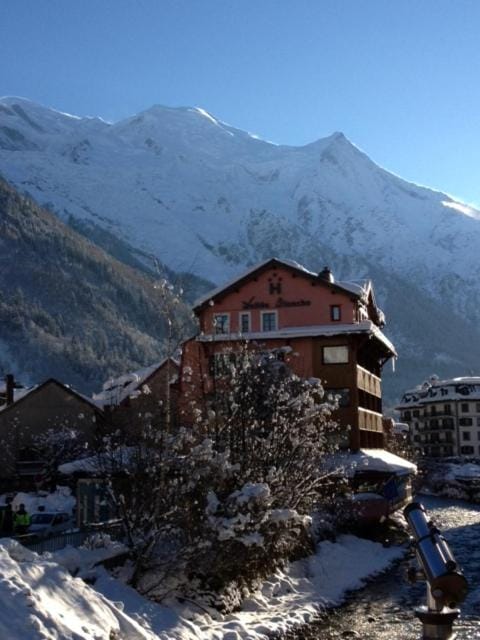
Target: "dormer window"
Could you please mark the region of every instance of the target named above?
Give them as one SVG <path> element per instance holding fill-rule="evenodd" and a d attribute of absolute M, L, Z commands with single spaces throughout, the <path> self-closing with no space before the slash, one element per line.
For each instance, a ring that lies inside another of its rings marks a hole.
<path fill-rule="evenodd" d="M 341 306 L 339 305 L 331 305 L 330 308 L 330 317 L 331 321 L 341 321 Z"/>
<path fill-rule="evenodd" d="M 228 334 L 230 331 L 230 316 L 227 312 L 222 314 L 214 314 L 214 332 L 217 334 Z"/>

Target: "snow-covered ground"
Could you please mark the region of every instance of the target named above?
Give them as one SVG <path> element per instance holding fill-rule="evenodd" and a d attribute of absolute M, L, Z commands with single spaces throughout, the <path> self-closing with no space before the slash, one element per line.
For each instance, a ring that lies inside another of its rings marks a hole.
<path fill-rule="evenodd" d="M 66 512 L 71 514 L 76 504 L 76 499 L 69 487 L 63 486 L 57 486 L 55 491 L 50 493 L 44 492 L 35 493 L 31 492 L 27 493 L 23 492 L 16 493 L 12 501 L 12 507 L 15 512 L 19 508 L 20 504 L 24 504 L 27 513 L 32 514 L 38 511 L 38 508 L 43 506 L 45 511 L 50 512 Z M 0 497 L 0 505 L 6 504 L 7 494 L 2 494 Z"/>
<path fill-rule="evenodd" d="M 200 605 L 190 602 L 179 603 L 173 600 L 160 605 L 149 601 L 111 575 L 102 567 L 92 566 L 103 556 L 118 553 L 119 549 L 113 545 L 103 549 L 63 550 L 54 554 L 36 555 L 9 539 L 0 540 L 0 629 L 1 640 L 159 640 L 241 640 L 258 640 L 267 638 L 269 634 L 310 622 L 321 608 L 338 604 L 348 590 L 361 587 L 367 577 L 384 570 L 404 552 L 400 547 L 384 548 L 379 544 L 345 534 L 335 543 L 325 541 L 319 544 L 315 555 L 292 563 L 283 571 L 278 571 L 245 600 L 241 611 L 225 615 L 202 609 Z M 87 584 L 81 576 L 89 578 L 93 585 Z"/>

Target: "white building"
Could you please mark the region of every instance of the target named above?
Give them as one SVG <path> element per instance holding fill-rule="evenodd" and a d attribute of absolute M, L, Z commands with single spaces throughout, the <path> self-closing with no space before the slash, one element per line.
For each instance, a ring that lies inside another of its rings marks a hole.
<path fill-rule="evenodd" d="M 429 380 L 411 390 L 405 392 L 401 402 L 396 408 L 401 414 L 401 421 L 410 425 L 410 438 L 413 445 L 418 448 L 423 455 L 430 456 L 480 456 L 480 377 L 465 377 L 441 380 L 433 375 Z"/>

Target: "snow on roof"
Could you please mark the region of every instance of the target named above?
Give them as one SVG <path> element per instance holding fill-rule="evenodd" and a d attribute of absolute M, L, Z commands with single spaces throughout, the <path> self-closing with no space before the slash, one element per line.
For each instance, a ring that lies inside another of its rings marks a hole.
<path fill-rule="evenodd" d="M 480 377 L 472 376 L 468 377 L 459 377 L 443 380 L 433 377 L 414 388 L 406 391 L 403 396 L 401 403 L 395 408 L 399 409 L 410 408 L 436 402 L 447 402 L 451 400 L 480 400 Z"/>
<path fill-rule="evenodd" d="M 407 423 L 395 422 L 393 428 L 393 433 L 396 434 L 400 435 L 408 433 L 410 429 L 409 425 Z"/>
<path fill-rule="evenodd" d="M 218 287 L 212 290 L 205 295 L 201 297 L 194 302 L 193 308 L 197 308 L 210 300 L 239 281 L 247 277 L 269 263 L 274 260 L 281 265 L 287 266 L 303 272 L 308 276 L 318 278 L 318 273 L 311 271 L 296 261 L 287 259 L 281 259 L 273 257 L 256 264 L 237 276 Z M 368 294 L 368 288 L 372 283 L 368 280 L 363 281 L 334 281 L 332 284 L 349 291 L 360 297 L 362 297 Z"/>
<path fill-rule="evenodd" d="M 110 473 L 124 469 L 130 464 L 134 450 L 132 447 L 121 447 L 108 453 L 100 453 L 93 456 L 82 458 L 66 463 L 59 465 L 58 470 L 61 474 L 68 476 L 76 473 L 95 474 L 108 472 Z"/>
<path fill-rule="evenodd" d="M 401 475 L 406 474 L 414 474 L 417 470 L 417 466 L 409 461 L 383 449 L 361 449 L 354 453 L 345 453 L 339 452 L 333 456 L 333 463 L 335 467 L 343 470 L 348 477 L 352 477 L 360 471 L 370 471 L 383 472 Z"/>
<path fill-rule="evenodd" d="M 122 375 L 116 378 L 112 378 L 104 383 L 102 391 L 93 395 L 93 399 L 101 406 L 112 405 L 119 405 L 122 401 L 128 397 L 134 396 L 140 394 L 140 388 L 150 376 L 167 362 L 168 358 L 166 358 L 161 361 L 150 366 L 139 370 Z"/>
<path fill-rule="evenodd" d="M 364 333 L 372 335 L 382 342 L 393 355 L 397 355 L 394 346 L 377 326 L 371 320 L 366 320 L 358 323 L 344 324 L 312 325 L 308 326 L 292 327 L 265 332 L 234 333 L 228 334 L 201 334 L 195 339 L 201 342 L 217 342 L 245 340 L 288 339 L 288 338 L 312 336 L 331 336 L 358 333 Z"/>
<path fill-rule="evenodd" d="M 360 297 L 368 296 L 368 292 L 372 285 L 371 281 L 367 279 L 359 281 L 340 281 L 336 282 L 337 285 L 344 289 L 348 290 Z"/>
<path fill-rule="evenodd" d="M 101 468 L 100 463 L 101 462 L 98 456 L 93 456 L 79 459 L 60 465 L 57 470 L 62 474 L 68 476 L 77 473 L 87 473 L 87 474 L 100 472 Z"/>

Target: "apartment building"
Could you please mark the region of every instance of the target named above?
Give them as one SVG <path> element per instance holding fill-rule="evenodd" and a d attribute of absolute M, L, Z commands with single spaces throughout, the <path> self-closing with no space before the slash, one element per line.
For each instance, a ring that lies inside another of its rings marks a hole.
<path fill-rule="evenodd" d="M 396 408 L 400 413 L 402 422 L 409 424 L 411 442 L 423 455 L 435 457 L 458 456 L 480 456 L 480 377 L 463 377 L 441 380 L 433 375 L 429 380 L 411 390 L 406 391 L 401 402 Z"/>

